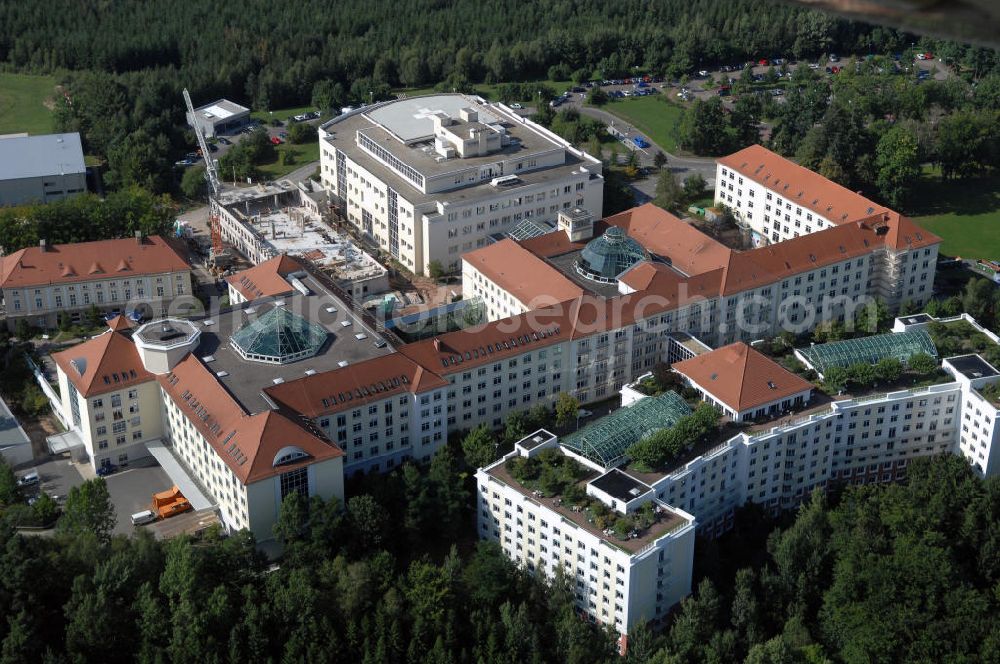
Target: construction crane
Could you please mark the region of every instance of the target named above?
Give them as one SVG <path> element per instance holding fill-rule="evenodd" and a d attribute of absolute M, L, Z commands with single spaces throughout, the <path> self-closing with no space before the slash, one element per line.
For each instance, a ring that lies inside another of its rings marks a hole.
<path fill-rule="evenodd" d="M 217 170 L 202 129 L 197 121 L 189 92 L 185 87 L 183 91 L 189 122 L 196 136 L 206 168 L 205 176 L 208 181 L 210 189 L 209 199 L 210 209 L 209 220 L 211 243 L 211 251 L 210 262 L 212 267 L 219 267 L 223 261 L 224 249 L 222 240 L 218 208 L 220 204 L 218 198 L 221 189 Z"/>

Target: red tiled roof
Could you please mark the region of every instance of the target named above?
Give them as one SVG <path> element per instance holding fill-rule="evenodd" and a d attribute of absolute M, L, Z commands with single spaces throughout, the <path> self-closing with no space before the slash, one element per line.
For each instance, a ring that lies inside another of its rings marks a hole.
<path fill-rule="evenodd" d="M 462 256 L 464 260 L 519 301 L 532 309 L 579 297 L 585 291 L 527 249 L 510 239 L 505 239 Z M 565 233 L 554 231 L 564 237 Z"/>
<path fill-rule="evenodd" d="M 759 145 L 752 145 L 733 154 L 717 159 L 719 163 L 774 191 L 790 203 L 806 208 L 835 224 L 841 224 L 860 220 L 873 214 L 888 211 L 885 207 L 873 202 L 861 195 L 842 186 Z"/>
<path fill-rule="evenodd" d="M 397 351 L 416 363 L 441 375 L 446 375 L 510 357 L 534 348 L 542 348 L 573 337 L 575 316 L 581 308 L 578 299 L 481 325 L 404 345 Z"/>
<path fill-rule="evenodd" d="M 311 418 L 356 407 L 394 395 L 406 393 L 418 393 L 446 386 L 448 382 L 432 371 L 426 369 L 401 353 L 392 353 L 341 368 L 304 377 L 265 388 L 265 393 L 279 404 Z"/>
<path fill-rule="evenodd" d="M 292 286 L 285 278 L 288 274 L 304 270 L 301 264 L 293 258 L 283 254 L 248 269 L 239 272 L 227 277 L 226 281 L 245 297 L 249 301 L 259 298 L 288 294 L 294 290 Z"/>
<path fill-rule="evenodd" d="M 741 412 L 812 389 L 813 385 L 742 342 L 737 342 L 672 365 L 673 369 L 691 380 L 713 395 L 734 411 Z"/>
<path fill-rule="evenodd" d="M 606 224 L 618 226 L 650 252 L 669 260 L 674 267 L 689 275 L 702 273 L 727 265 L 732 250 L 665 210 L 650 202 L 604 219 Z"/>
<path fill-rule="evenodd" d="M 146 371 L 133 341 L 116 329 L 110 329 L 101 335 L 81 343 L 69 349 L 53 354 L 52 358 L 67 376 L 79 393 L 85 397 L 98 395 L 153 380 L 154 375 Z"/>
<path fill-rule="evenodd" d="M 727 266 L 722 294 L 729 295 L 773 283 L 782 279 L 825 266 L 869 254 L 882 244 L 883 240 L 872 229 L 857 223 L 851 223 L 796 237 L 777 243 L 742 252 L 733 252 Z"/>
<path fill-rule="evenodd" d="M 120 331 L 131 330 L 133 326 L 132 322 L 126 317 L 120 314 L 107 321 L 109 328 L 114 331 Z"/>
<path fill-rule="evenodd" d="M 913 250 L 927 247 L 942 242 L 941 238 L 917 225 L 914 221 L 893 211 L 889 211 L 866 219 L 862 223 L 873 228 L 886 225 L 887 230 L 884 236 L 884 243 L 895 250 Z"/>
<path fill-rule="evenodd" d="M 24 248 L 0 260 L 0 287 L 11 288 L 53 284 L 72 283 L 101 279 L 165 273 L 190 270 L 190 265 L 169 242 L 158 236 L 151 236 L 140 241 L 134 238 L 54 245 L 42 251 L 40 247 Z"/>
<path fill-rule="evenodd" d="M 312 462 L 343 456 L 342 450 L 325 439 L 306 418 L 277 411 L 265 411 L 251 415 L 245 412 L 212 373 L 193 354 L 189 354 L 168 373 L 156 377 L 163 389 L 203 436 L 242 483 L 247 484 L 280 474 Z M 290 446 L 300 448 L 308 457 L 275 466 L 274 462 L 281 451 Z"/>

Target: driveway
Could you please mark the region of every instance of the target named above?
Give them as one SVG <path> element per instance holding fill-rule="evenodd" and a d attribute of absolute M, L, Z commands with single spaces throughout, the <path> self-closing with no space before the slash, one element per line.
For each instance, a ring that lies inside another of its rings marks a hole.
<path fill-rule="evenodd" d="M 135 465 L 105 478 L 117 516 L 117 523 L 113 534 L 132 534 L 135 529 L 130 520 L 130 516 L 137 512 L 150 509 L 153 493 L 170 489 L 174 483 L 156 461 L 150 458 L 141 460 Z"/>
<path fill-rule="evenodd" d="M 84 480 L 76 466 L 69 461 L 68 457 L 60 456 L 35 464 L 33 468 L 37 470 L 40 478 L 40 484 L 25 488 L 25 494 L 29 497 L 36 495 L 41 491 L 46 492 L 62 505 L 71 488 L 82 485 Z M 32 467 L 28 467 L 19 471 L 18 476 L 28 473 Z"/>

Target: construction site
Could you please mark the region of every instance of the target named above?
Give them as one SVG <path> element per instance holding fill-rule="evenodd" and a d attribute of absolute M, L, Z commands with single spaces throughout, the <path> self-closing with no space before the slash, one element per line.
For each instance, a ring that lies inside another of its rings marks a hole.
<path fill-rule="evenodd" d="M 254 265 L 282 254 L 304 258 L 332 277 L 339 286 L 357 298 L 363 299 L 389 290 L 388 270 L 355 244 L 347 235 L 330 227 L 323 219 L 325 193 L 309 184 L 280 181 L 246 188 L 223 190 L 217 197 L 218 226 L 223 241 L 246 257 Z"/>

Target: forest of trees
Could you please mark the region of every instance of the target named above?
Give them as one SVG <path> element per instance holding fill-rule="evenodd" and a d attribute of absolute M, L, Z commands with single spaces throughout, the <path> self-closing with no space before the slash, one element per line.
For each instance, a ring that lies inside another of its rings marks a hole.
<path fill-rule="evenodd" d="M 288 496 L 274 532 L 285 545 L 285 556 L 274 566 L 261 557 L 249 535 L 156 541 L 146 531 L 129 538 L 110 535 L 114 512 L 104 480 L 97 479 L 70 493 L 52 537 L 23 536 L 10 523 L 25 514 L 10 468 L 0 465 L 0 664 L 19 662 L 333 662 L 377 664 L 589 663 L 622 661 L 615 652 L 615 635 L 580 618 L 573 606 L 573 591 L 564 577 L 547 582 L 518 569 L 494 544 L 474 543 L 474 503 L 468 469 L 452 447 L 444 447 L 425 470 L 408 465 L 389 475 L 365 477 L 349 486 L 346 504 Z M 1000 479 L 978 480 L 960 457 L 946 456 L 912 461 L 905 484 L 850 487 L 827 498 L 817 492 L 797 513 L 776 521 L 752 505 L 738 511 L 735 530 L 715 541 L 697 540 L 695 592 L 679 606 L 666 630 L 655 634 L 643 626 L 630 633 L 626 664 L 746 663 L 751 664 L 821 664 L 836 662 L 992 662 L 1000 655 L 1000 555 Z"/>
<path fill-rule="evenodd" d="M 184 124 L 181 88 L 188 87 L 197 102 L 228 96 L 262 110 L 309 104 L 335 110 L 345 103 L 387 98 L 392 87 L 437 85 L 441 90 L 466 89 L 473 83 L 620 76 L 638 70 L 679 77 L 700 67 L 758 57 L 814 57 L 830 51 L 890 53 L 906 45 L 910 37 L 890 29 L 845 21 L 814 11 L 761 0 L 657 0 L 517 2 L 510 0 L 415 1 L 403 3 L 348 0 L 332 4 L 310 0 L 292 5 L 178 1 L 168 8 L 135 0 L 93 4 L 57 0 L 52 3 L 3 3 L 0 7 L 0 68 L 37 73 L 59 72 L 66 95 L 57 101 L 57 127 L 82 132 L 87 152 L 107 159 L 106 181 L 111 188 L 137 184 L 159 193 L 177 188 L 172 161 L 194 144 Z M 995 67 L 995 52 L 975 48 L 975 58 Z"/>

